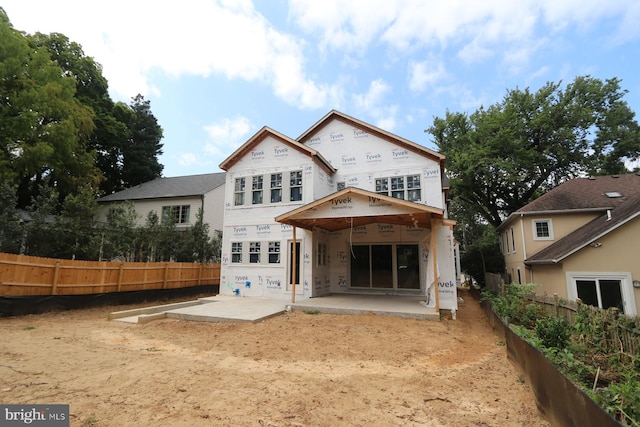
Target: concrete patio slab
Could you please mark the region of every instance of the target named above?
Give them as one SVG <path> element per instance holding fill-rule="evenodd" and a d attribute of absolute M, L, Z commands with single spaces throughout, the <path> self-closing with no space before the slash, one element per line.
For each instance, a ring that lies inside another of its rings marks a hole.
<path fill-rule="evenodd" d="M 440 315 L 436 310 L 425 306 L 424 301 L 426 297 L 348 294 L 340 294 L 313 298 L 300 299 L 294 303 L 284 300 L 253 297 L 242 297 L 218 295 L 213 297 L 202 298 L 195 301 L 116 312 L 110 314 L 108 318 L 131 323 L 144 323 L 161 318 L 171 318 L 194 321 L 209 322 L 257 322 L 290 310 L 336 314 L 374 314 L 426 320 L 440 320 Z"/>
<path fill-rule="evenodd" d="M 426 320 L 440 320 L 440 314 L 433 308 L 425 307 L 425 296 L 399 296 L 347 294 L 333 295 L 307 299 L 291 304 L 291 310 L 312 311 L 335 314 L 374 314 Z"/>

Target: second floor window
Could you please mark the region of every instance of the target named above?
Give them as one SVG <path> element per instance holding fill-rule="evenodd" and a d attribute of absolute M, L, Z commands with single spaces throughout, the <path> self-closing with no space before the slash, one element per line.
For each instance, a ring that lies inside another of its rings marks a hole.
<path fill-rule="evenodd" d="M 270 185 L 271 191 L 271 203 L 281 202 L 282 198 L 282 173 L 277 173 L 275 174 L 271 174 L 271 181 Z"/>
<path fill-rule="evenodd" d="M 252 204 L 261 204 L 263 200 L 263 175 L 252 176 Z"/>
<path fill-rule="evenodd" d="M 420 175 L 410 175 L 406 176 L 401 176 L 386 178 L 376 178 L 375 183 L 375 193 L 390 196 L 395 198 L 412 201 L 419 201 L 422 199 L 421 190 Z"/>
<path fill-rule="evenodd" d="M 534 220 L 533 223 L 534 240 L 553 240 L 553 232 L 550 218 L 543 220 Z"/>
<path fill-rule="evenodd" d="M 290 201 L 298 201 L 302 200 L 302 171 L 294 171 L 290 173 Z"/>
<path fill-rule="evenodd" d="M 234 191 L 234 205 L 237 206 L 244 205 L 245 189 L 245 178 L 236 178 L 235 180 Z"/>

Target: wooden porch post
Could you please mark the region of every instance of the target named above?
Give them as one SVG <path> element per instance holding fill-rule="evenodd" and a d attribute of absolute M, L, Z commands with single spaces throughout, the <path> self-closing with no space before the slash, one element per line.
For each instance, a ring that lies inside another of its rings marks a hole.
<path fill-rule="evenodd" d="M 436 240 L 435 229 L 436 221 L 433 217 L 431 220 L 431 249 L 433 264 L 433 272 L 435 292 L 435 307 L 436 311 L 439 311 L 439 293 L 438 274 L 437 267 L 436 244 Z"/>
<path fill-rule="evenodd" d="M 296 239 L 296 226 L 293 226 L 293 241 L 292 246 L 291 275 L 291 279 L 292 283 L 291 284 L 292 291 L 291 304 L 295 303 L 295 296 L 297 280 L 296 267 L 297 260 Z"/>

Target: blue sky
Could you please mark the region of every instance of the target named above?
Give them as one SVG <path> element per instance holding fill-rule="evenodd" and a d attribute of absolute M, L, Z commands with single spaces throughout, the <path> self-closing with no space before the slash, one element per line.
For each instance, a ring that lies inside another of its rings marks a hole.
<path fill-rule="evenodd" d="M 164 131 L 162 163 L 167 177 L 220 171 L 218 165 L 261 127 L 268 126 L 295 139 L 333 108 L 435 150 L 426 129 L 448 110 L 469 113 L 502 100 L 508 88 L 537 89 L 548 81 L 568 83 L 580 75 L 622 79 L 622 87 L 629 91 L 625 99 L 636 113 L 640 111 L 640 3 L 636 0 L 397 0 L 186 0 L 182 2 L 159 0 L 111 0 L 103 3 L 81 0 L 0 0 L 15 29 L 27 32 L 60 32 L 82 45 L 84 52 L 101 64 L 113 99 L 127 102 L 139 92 L 145 96 Z"/>

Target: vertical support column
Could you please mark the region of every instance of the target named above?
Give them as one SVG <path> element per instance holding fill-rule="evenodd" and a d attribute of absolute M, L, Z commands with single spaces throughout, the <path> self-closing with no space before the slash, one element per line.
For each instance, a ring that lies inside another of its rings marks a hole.
<path fill-rule="evenodd" d="M 296 245 L 297 241 L 296 230 L 296 226 L 293 226 L 293 241 L 292 245 L 291 276 L 291 282 L 292 280 L 291 287 L 292 291 L 291 304 L 295 303 L 295 299 L 297 276 L 296 272 L 297 262 L 297 254 Z"/>
<path fill-rule="evenodd" d="M 438 312 L 440 308 L 439 305 L 439 296 L 438 273 L 437 265 L 436 244 L 436 235 L 435 231 L 436 221 L 433 217 L 431 220 L 431 251 L 433 263 L 433 273 L 435 293 L 435 308 Z"/>

